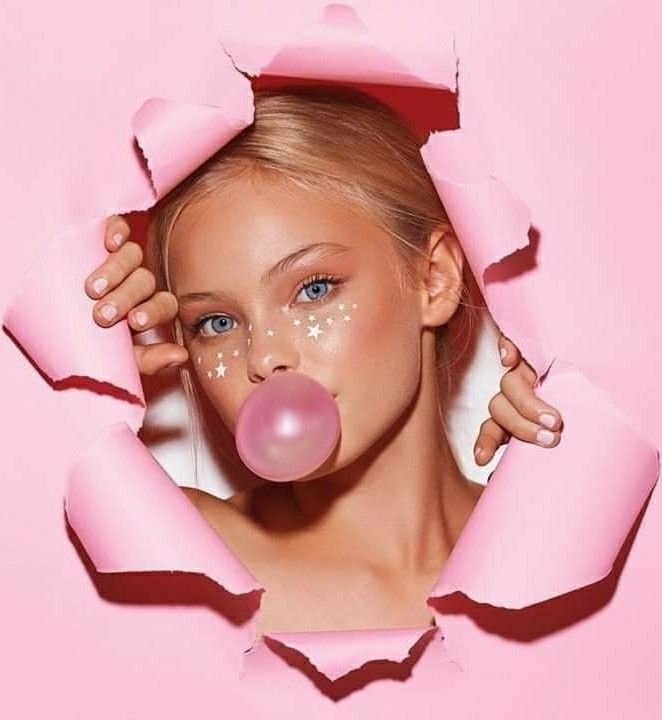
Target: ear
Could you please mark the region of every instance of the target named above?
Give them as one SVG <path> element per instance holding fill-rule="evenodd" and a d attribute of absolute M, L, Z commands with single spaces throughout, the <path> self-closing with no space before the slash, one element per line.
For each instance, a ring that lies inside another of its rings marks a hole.
<path fill-rule="evenodd" d="M 429 236 L 426 259 L 423 266 L 422 314 L 421 318 L 424 326 L 436 327 L 447 323 L 456 311 L 461 297 L 463 281 L 464 256 L 457 237 L 448 223 L 440 224 Z"/>

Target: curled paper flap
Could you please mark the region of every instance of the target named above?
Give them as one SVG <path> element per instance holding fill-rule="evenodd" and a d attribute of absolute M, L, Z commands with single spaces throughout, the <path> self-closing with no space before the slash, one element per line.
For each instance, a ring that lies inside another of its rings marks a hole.
<path fill-rule="evenodd" d="M 203 574 L 234 595 L 245 595 L 264 590 L 243 564 L 239 562 L 221 538 L 125 423 L 118 423 L 108 427 L 77 461 L 70 471 L 65 498 L 65 509 L 69 521 L 99 572 L 179 571 Z"/>
<path fill-rule="evenodd" d="M 155 192 L 158 198 L 166 194 L 253 121 L 252 97 L 248 92 L 243 103 L 238 102 L 230 109 L 152 98 L 144 103 L 133 118 L 132 126 L 138 143 L 146 160 Z"/>
<path fill-rule="evenodd" d="M 523 355 L 541 377 L 554 359 L 536 336 L 535 325 L 525 298 L 519 303 L 510 302 L 505 307 L 486 284 L 484 275 L 487 269 L 517 251 L 529 246 L 530 212 L 522 200 L 490 173 L 487 161 L 477 136 L 462 129 L 433 132 L 428 141 L 421 149 L 422 158 L 440 197 L 492 315 L 504 332 L 516 342 Z"/>
<path fill-rule="evenodd" d="M 22 288 L 8 307 L 3 320 L 4 324 L 42 371 L 55 382 L 74 377 L 86 377 L 101 383 L 107 383 L 128 393 L 144 405 L 144 395 L 133 351 L 131 333 L 125 319 L 106 329 L 98 326 L 91 315 L 94 301 L 85 294 L 84 282 L 87 275 L 104 262 L 109 253 L 104 247 L 105 219 L 92 221 L 77 227 L 64 230 L 53 238 L 41 260 L 29 271 Z"/>
<path fill-rule="evenodd" d="M 658 451 L 635 431 L 630 421 L 615 407 L 604 393 L 593 385 L 572 364 L 555 362 L 540 389 L 539 396 L 553 406 L 562 408 L 566 429 L 563 441 L 555 448 L 545 449 L 513 439 L 491 478 L 453 550 L 428 601 L 459 591 L 477 602 L 509 608 L 520 608 L 560 595 L 604 578 L 610 571 L 621 547 L 646 499 L 656 484 L 659 471 Z"/>
<path fill-rule="evenodd" d="M 262 637 L 274 640 L 304 656 L 316 670 L 333 682 L 363 667 L 368 663 L 378 661 L 387 661 L 393 663 L 403 663 L 408 659 L 412 650 L 425 635 L 432 635 L 439 631 L 437 627 L 366 630 L 352 630 L 321 632 L 270 633 Z"/>
<path fill-rule="evenodd" d="M 232 28 L 223 27 L 222 44 L 237 68 L 251 76 L 274 75 L 295 78 L 445 89 L 456 91 L 456 57 L 453 49 L 453 36 L 449 30 L 439 26 L 434 42 L 409 43 L 395 33 L 384 34 L 373 29 L 367 29 L 350 5 L 338 3 L 327 5 L 319 23 L 298 29 L 285 37 L 263 22 L 240 34 L 231 35 Z"/>

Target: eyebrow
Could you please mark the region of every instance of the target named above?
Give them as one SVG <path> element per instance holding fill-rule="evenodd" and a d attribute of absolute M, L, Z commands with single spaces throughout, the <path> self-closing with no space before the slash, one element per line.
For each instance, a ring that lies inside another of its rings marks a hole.
<path fill-rule="evenodd" d="M 278 261 L 275 265 L 264 273 L 260 281 L 261 285 L 265 285 L 272 280 L 276 275 L 284 273 L 297 263 L 311 255 L 317 254 L 323 257 L 339 255 L 343 254 L 349 251 L 349 247 L 339 243 L 329 242 L 318 242 L 302 247 Z M 178 299 L 179 303 L 184 304 L 189 302 L 212 299 L 220 299 L 227 295 L 220 291 L 191 292 L 185 294 Z"/>

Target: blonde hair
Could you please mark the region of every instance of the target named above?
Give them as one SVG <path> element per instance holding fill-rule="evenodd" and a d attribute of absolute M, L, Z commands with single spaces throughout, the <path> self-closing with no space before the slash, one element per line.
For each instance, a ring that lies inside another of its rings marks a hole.
<path fill-rule="evenodd" d="M 158 288 L 171 290 L 168 260 L 169 239 L 178 216 L 189 203 L 199 200 L 243 173 L 268 174 L 295 184 L 303 189 L 322 191 L 343 202 L 350 202 L 388 233 L 402 262 L 397 268 L 400 283 L 414 284 L 418 281 L 417 262 L 425 253 L 430 233 L 441 223 L 451 223 L 421 158 L 418 142 L 403 121 L 386 106 L 359 91 L 347 88 L 289 87 L 275 91 L 262 91 L 255 93 L 255 122 L 245 129 L 156 204 L 148 233 L 146 260 L 156 277 Z M 436 365 L 446 380 L 438 402 L 443 421 L 442 400 L 449 397 L 453 389 L 452 367 L 469 346 L 475 323 L 474 301 L 480 292 L 466 262 L 460 307 L 449 323 L 436 329 Z M 193 439 L 194 474 L 197 485 L 197 446 L 199 435 L 200 398 L 189 369 L 185 366 L 180 373 L 186 396 Z M 179 343 L 184 344 L 181 324 L 175 319 L 175 335 Z M 453 359 L 451 350 L 461 345 L 462 349 Z"/>

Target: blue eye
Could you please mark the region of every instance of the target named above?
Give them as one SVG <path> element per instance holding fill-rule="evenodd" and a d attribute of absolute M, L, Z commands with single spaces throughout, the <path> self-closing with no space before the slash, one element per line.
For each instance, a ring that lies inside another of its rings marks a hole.
<path fill-rule="evenodd" d="M 195 333 L 203 336 L 210 337 L 225 333 L 227 329 L 233 329 L 232 318 L 226 315 L 214 314 L 202 318 L 194 325 Z M 228 328 L 228 323 L 229 321 L 230 327 Z"/>
<path fill-rule="evenodd" d="M 301 292 L 305 292 L 309 302 L 317 302 L 323 299 L 330 294 L 331 291 L 324 291 L 324 286 L 335 286 L 339 283 L 340 279 L 336 277 L 327 275 L 320 275 L 314 277 L 303 283 L 302 287 L 297 296 L 298 297 Z M 312 296 L 308 293 L 312 290 Z M 308 302 L 304 300 L 303 303 Z"/>

